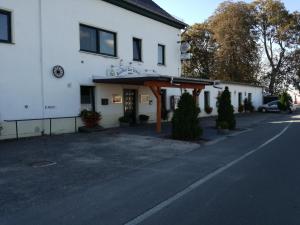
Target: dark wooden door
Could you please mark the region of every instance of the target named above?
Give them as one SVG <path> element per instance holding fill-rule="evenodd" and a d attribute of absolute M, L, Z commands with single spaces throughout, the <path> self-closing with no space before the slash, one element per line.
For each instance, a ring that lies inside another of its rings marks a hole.
<path fill-rule="evenodd" d="M 167 110 L 167 91 L 166 89 L 162 89 L 161 92 L 161 116 L 163 120 L 167 120 L 168 113 Z"/>
<path fill-rule="evenodd" d="M 125 90 L 124 91 L 124 116 L 126 116 L 130 118 L 131 123 L 135 123 L 136 121 L 136 101 L 137 103 L 136 94 L 136 90 L 133 90 L 127 89 Z"/>

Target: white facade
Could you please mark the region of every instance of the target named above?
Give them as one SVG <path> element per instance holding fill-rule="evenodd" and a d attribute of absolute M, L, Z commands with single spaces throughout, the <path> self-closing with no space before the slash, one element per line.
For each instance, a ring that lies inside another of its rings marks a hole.
<path fill-rule="evenodd" d="M 22 120 L 27 119 L 31 121 L 18 122 L 19 137 L 40 135 L 43 130 L 46 135 L 50 132 L 50 120 L 41 118 L 73 117 L 77 116 L 82 108 L 80 100 L 80 86 L 95 86 L 95 108 L 102 113 L 101 125 L 105 127 L 118 126 L 118 118 L 124 114 L 124 105 L 112 103 L 113 94 L 123 96 L 123 89 L 135 89 L 137 93 L 137 115 L 144 114 L 151 116 L 151 121 L 155 121 L 156 105 L 155 98 L 147 87 L 99 84 L 93 84 L 93 76 L 107 76 L 107 71 L 112 65 L 117 67 L 121 64 L 127 67 L 131 62 L 133 67 L 141 71 L 150 70 L 162 75 L 177 76 L 181 75 L 180 50 L 180 38 L 181 30 L 179 29 L 100 0 L 28 0 L 24 1 L 14 0 L 0 0 L 0 10 L 11 11 L 12 43 L 0 43 L 0 121 L 2 128 L 0 139 L 15 138 L 16 126 L 15 122 L 4 122 L 10 120 Z M 116 33 L 117 51 L 117 57 L 112 57 L 80 51 L 80 24 L 87 25 Z M 53 133 L 74 132 L 74 118 L 51 121 L 51 128 Z M 132 38 L 142 39 L 142 62 L 133 62 Z M 236 86 L 237 91 L 240 87 L 245 92 L 252 92 L 255 106 L 261 104 L 261 96 L 260 89 L 248 86 L 242 87 Z M 158 52 L 157 47 L 160 43 L 165 46 L 165 66 L 158 65 Z M 51 72 L 55 64 L 64 67 L 65 75 L 62 79 L 55 78 Z M 170 108 L 169 96 L 180 94 L 179 90 L 172 89 L 167 92 L 167 108 Z M 142 95 L 150 95 L 150 104 L 145 104 L 140 101 Z M 110 104 L 103 106 L 101 102 L 103 98 L 108 99 Z M 219 91 L 208 86 L 212 96 Z M 215 101 L 212 97 L 211 104 L 214 109 Z M 204 97 L 200 96 L 200 107 Z M 75 122 L 80 126 L 80 118 Z M 32 121 L 30 119 L 42 119 Z"/>

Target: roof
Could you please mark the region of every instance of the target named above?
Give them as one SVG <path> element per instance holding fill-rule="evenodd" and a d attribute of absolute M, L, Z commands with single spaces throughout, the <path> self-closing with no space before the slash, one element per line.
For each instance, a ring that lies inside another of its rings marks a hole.
<path fill-rule="evenodd" d="M 262 85 L 247 83 L 242 82 L 228 81 L 220 81 L 220 83 L 224 84 L 239 85 L 244 86 L 248 86 L 260 88 L 264 88 L 263 87 Z"/>
<path fill-rule="evenodd" d="M 115 5 L 131 11 L 147 17 L 158 21 L 174 27 L 180 29 L 184 29 L 188 25 L 183 22 L 177 19 L 168 13 L 152 0 L 102 0 L 104 1 Z"/>
<path fill-rule="evenodd" d="M 97 83 L 114 84 L 119 84 L 140 85 L 144 85 L 146 81 L 147 82 L 155 81 L 160 82 L 168 82 L 175 86 L 177 84 L 185 84 L 206 85 L 213 85 L 214 81 L 204 79 L 186 78 L 179 77 L 163 76 L 159 75 L 161 76 L 146 76 L 118 77 L 95 77 L 93 78 L 93 82 Z"/>

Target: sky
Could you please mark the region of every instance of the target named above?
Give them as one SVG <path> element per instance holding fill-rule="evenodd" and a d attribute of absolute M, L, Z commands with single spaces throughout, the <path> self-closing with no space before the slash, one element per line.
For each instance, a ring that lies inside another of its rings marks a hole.
<path fill-rule="evenodd" d="M 198 22 L 203 22 L 210 16 L 211 16 L 220 3 L 224 1 L 221 0 L 153 0 L 158 4 L 164 9 L 171 14 L 182 20 L 190 25 Z M 300 11 L 300 0 L 282 0 L 286 6 L 289 11 Z M 246 2 L 252 2 L 251 0 L 247 0 Z"/>

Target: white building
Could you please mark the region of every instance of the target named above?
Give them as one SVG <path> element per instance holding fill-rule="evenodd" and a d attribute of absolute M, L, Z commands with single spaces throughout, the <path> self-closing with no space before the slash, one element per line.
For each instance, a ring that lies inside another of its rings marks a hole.
<path fill-rule="evenodd" d="M 18 137 L 24 137 L 51 133 L 55 134 L 73 132 L 80 126 L 81 120 L 75 118 L 83 108 L 91 108 L 102 113 L 101 126 L 110 127 L 118 126 L 118 118 L 124 115 L 125 108 L 133 113 L 135 117 L 141 114 L 149 115 L 152 121 L 156 121 L 156 99 L 149 88 L 142 85 L 114 84 L 98 83 L 94 81 L 114 76 L 123 77 L 129 76 L 136 77 L 158 77 L 163 74 L 172 77 L 181 77 L 180 48 L 181 30 L 185 28 L 186 24 L 174 18 L 150 0 L 28 0 L 24 1 L 14 0 L 1 0 L 0 5 L 0 119 L 1 128 L 0 139 L 16 138 L 18 132 Z M 261 88 L 231 84 L 234 98 L 241 92 L 244 99 L 251 92 L 255 106 L 261 105 L 262 98 Z M 181 92 L 177 89 L 169 89 L 164 92 L 163 107 L 170 110 L 170 96 L 178 96 Z M 210 92 L 210 104 L 215 105 L 215 96 L 219 90 L 212 87 L 207 87 Z M 200 97 L 200 107 L 203 103 L 204 91 Z"/>

